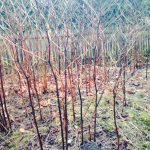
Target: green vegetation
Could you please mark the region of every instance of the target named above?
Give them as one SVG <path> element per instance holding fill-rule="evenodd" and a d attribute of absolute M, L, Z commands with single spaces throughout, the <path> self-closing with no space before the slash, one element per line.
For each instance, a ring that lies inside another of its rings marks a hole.
<path fill-rule="evenodd" d="M 25 148 L 31 139 L 33 135 L 32 133 L 27 131 L 27 133 L 21 133 L 20 131 L 16 131 L 11 135 L 10 136 L 11 138 L 10 139 L 6 141 L 6 145 L 8 146 L 5 146 L 5 149 L 8 150 L 13 150 L 18 148 L 19 147 L 24 147 Z"/>
<path fill-rule="evenodd" d="M 150 142 L 148 141 L 142 141 L 142 144 L 143 148 L 150 149 Z"/>
<path fill-rule="evenodd" d="M 142 112 L 138 114 L 135 114 L 133 118 L 134 119 L 138 122 L 142 123 L 145 127 L 147 129 L 149 129 L 150 127 L 150 117 L 147 113 L 143 112 Z"/>
<path fill-rule="evenodd" d="M 80 149 L 86 143 L 94 143 L 102 149 L 149 149 L 150 128 L 150 105 L 149 101 L 150 95 L 150 70 L 149 66 L 150 54 L 150 0 L 144 0 L 61 0 L 4 0 L 0 2 L 0 149 L 35 149 L 39 150 L 48 149 L 70 150 L 75 149 Z"/>

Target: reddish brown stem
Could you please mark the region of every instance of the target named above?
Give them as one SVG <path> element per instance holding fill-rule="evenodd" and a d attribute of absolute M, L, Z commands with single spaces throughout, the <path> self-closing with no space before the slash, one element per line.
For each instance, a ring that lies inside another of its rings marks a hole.
<path fill-rule="evenodd" d="M 7 108 L 6 101 L 5 93 L 3 83 L 3 77 L 2 70 L 2 66 L 1 57 L 0 60 L 0 73 L 1 87 L 3 96 L 4 104 L 5 111 L 8 119 L 9 127 L 11 130 L 11 123 L 9 115 Z"/>
<path fill-rule="evenodd" d="M 89 124 L 88 129 L 88 136 L 90 142 L 91 140 L 91 133 L 90 128 L 91 128 Z"/>
<path fill-rule="evenodd" d="M 34 87 L 38 101 L 39 112 L 40 114 L 40 118 L 42 121 L 42 113 L 40 105 L 40 100 L 37 88 L 35 76 L 34 69 L 33 70 L 33 77 Z"/>
<path fill-rule="evenodd" d="M 3 120 L 3 124 L 6 128 L 7 127 L 7 123 L 5 115 L 5 112 L 2 99 L 1 94 L 0 95 L 0 102 L 2 110 L 2 114 L 1 118 L 3 118 L 0 120 Z"/>
<path fill-rule="evenodd" d="M 22 87 L 20 74 L 18 72 L 19 80 L 19 84 L 21 92 L 22 102 L 22 103 L 24 106 L 26 117 L 27 117 L 28 112 L 26 107 L 25 104 L 23 97 Z"/>
<path fill-rule="evenodd" d="M 42 142 L 41 139 L 38 127 L 35 114 L 34 108 L 32 100 L 30 88 L 30 86 L 29 82 L 30 84 L 29 80 L 29 76 L 26 76 L 27 83 L 28 89 L 29 98 L 32 111 L 34 122 L 37 132 L 40 146 L 41 150 L 43 150 Z"/>
<path fill-rule="evenodd" d="M 82 103 L 82 98 L 80 89 L 79 80 L 79 74 L 78 76 L 78 89 L 80 100 L 80 120 L 81 134 L 81 145 L 83 145 L 83 115 L 82 112 L 83 114 L 82 110 L 82 106 L 83 108 Z M 78 71 L 78 66 L 77 68 L 77 73 Z"/>
<path fill-rule="evenodd" d="M 95 112 L 94 116 L 95 114 L 94 119 L 94 141 L 96 141 L 96 129 L 97 121 L 96 123 L 97 119 L 96 121 L 97 115 L 97 100 L 98 96 L 97 93 L 98 93 L 96 81 L 96 55 L 95 53 L 94 61 L 94 69 L 93 76 L 95 88 L 95 93 L 96 91 L 95 95 L 96 93 L 95 106 Z M 95 52 L 95 48 L 94 51 Z"/>
<path fill-rule="evenodd" d="M 120 147 L 120 140 L 118 128 L 116 118 L 116 97 L 119 84 L 119 80 L 121 76 L 122 72 L 122 68 L 120 68 L 118 76 L 113 90 L 113 97 L 114 103 L 113 108 L 114 108 L 113 112 L 114 116 L 114 123 L 116 131 L 117 139 L 117 147 L 118 145 L 117 149 L 119 150 L 120 149 L 119 145 Z"/>
<path fill-rule="evenodd" d="M 68 66 L 68 72 L 70 84 L 70 89 L 72 100 L 72 108 L 73 120 L 75 123 L 75 116 L 74 103 L 74 96 L 72 86 L 72 80 L 70 70 Z"/>

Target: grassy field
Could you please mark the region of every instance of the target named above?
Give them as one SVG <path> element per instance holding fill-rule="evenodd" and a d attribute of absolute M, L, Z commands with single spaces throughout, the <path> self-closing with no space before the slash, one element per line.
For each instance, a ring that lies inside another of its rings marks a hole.
<path fill-rule="evenodd" d="M 145 68 L 137 71 L 135 75 L 128 80 L 126 84 L 126 96 L 127 106 L 123 107 L 122 102 L 123 104 L 122 96 L 123 98 L 121 83 L 118 91 L 116 101 L 116 115 L 119 134 L 120 140 L 120 149 L 141 150 L 150 150 L 150 100 L 150 70 L 148 70 L 148 80 L 145 79 Z M 12 131 L 7 133 L 0 133 L 0 149 L 5 150 L 21 150 L 30 149 L 35 150 L 39 148 L 39 144 L 37 142 L 37 136 L 34 123 L 32 117 L 31 107 L 29 103 L 28 97 L 24 97 L 24 99 L 28 113 L 28 115 L 26 118 L 24 107 L 22 103 L 22 98 L 12 90 L 7 94 L 7 105 L 9 112 L 12 124 Z M 55 95 L 55 90 L 50 88 L 48 93 L 40 95 L 41 99 L 40 103 L 42 111 L 43 116 L 43 120 L 41 120 L 38 111 L 37 100 L 35 96 L 33 96 L 34 105 L 36 116 L 37 121 L 43 144 L 44 149 L 51 149 L 53 150 L 62 149 L 61 137 L 60 132 L 60 126 L 58 109 L 56 96 Z M 100 98 L 102 94 L 101 90 L 98 91 L 98 100 L 100 100 L 97 111 L 97 120 L 96 141 L 95 143 L 99 149 L 105 150 L 110 149 L 116 149 L 117 143 L 116 135 L 113 116 L 113 96 L 112 91 L 114 83 L 114 80 L 110 80 L 104 93 L 101 99 Z M 68 93 L 67 103 L 68 111 L 68 144 L 70 150 L 76 149 L 80 149 L 81 140 L 80 119 L 80 105 L 79 94 L 76 90 L 75 111 L 76 120 L 73 122 L 72 108 L 71 97 Z M 95 98 L 94 89 L 92 88 L 90 94 L 89 92 L 87 96 L 84 86 L 81 88 L 83 107 L 83 130 L 84 144 L 82 147 L 84 150 L 84 145 L 91 140 L 93 142 L 93 129 L 95 102 Z M 5 88 L 6 89 L 10 83 L 6 79 Z M 60 97 L 62 92 L 60 89 Z"/>

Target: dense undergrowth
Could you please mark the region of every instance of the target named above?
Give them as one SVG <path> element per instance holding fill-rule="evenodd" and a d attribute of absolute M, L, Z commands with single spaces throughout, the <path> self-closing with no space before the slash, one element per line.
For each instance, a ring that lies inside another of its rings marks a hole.
<path fill-rule="evenodd" d="M 127 86 L 127 93 L 126 98 L 127 102 L 127 106 L 123 108 L 122 103 L 122 96 L 121 87 L 119 87 L 119 91 L 118 95 L 116 99 L 116 115 L 120 139 L 120 149 L 149 149 L 150 147 L 149 138 L 150 140 L 150 105 L 149 101 L 150 95 L 149 91 L 150 89 L 150 80 L 146 80 L 143 73 L 145 69 L 141 69 L 128 81 Z M 28 115 L 26 117 L 21 98 L 18 94 L 14 93 L 10 93 L 7 97 L 7 106 L 10 114 L 10 118 L 12 123 L 12 130 L 9 132 L 1 133 L 1 149 L 8 149 L 12 150 L 17 149 L 38 149 L 39 145 L 37 142 L 37 136 L 34 124 L 32 117 L 31 107 L 29 103 L 28 98 L 25 98 L 25 102 L 27 106 Z M 41 107 L 43 116 L 43 120 L 40 120 L 37 104 L 37 99 L 33 97 L 34 105 L 38 126 L 40 133 L 44 149 L 61 149 L 62 145 L 60 133 L 60 126 L 58 109 L 57 102 L 54 89 L 49 89 L 47 93 L 41 95 Z M 110 82 L 109 87 L 105 91 L 99 105 L 97 109 L 97 117 L 96 144 L 99 149 L 116 149 L 117 144 L 116 141 L 116 133 L 114 125 L 113 116 L 113 95 L 112 90 L 113 86 L 113 82 Z M 69 149 L 80 149 L 81 138 L 80 121 L 80 106 L 79 95 L 78 91 L 75 91 L 76 95 L 75 106 L 75 114 L 77 120 L 73 121 L 72 109 L 72 105 L 70 96 L 69 95 L 67 101 L 68 109 L 68 143 Z M 94 128 L 93 124 L 94 118 L 93 113 L 95 108 L 94 105 L 95 97 L 94 90 L 92 87 L 88 97 L 85 90 L 86 89 L 82 88 L 81 89 L 83 105 L 83 136 L 84 144 L 94 140 L 93 130 Z M 98 99 L 101 97 L 102 91 L 98 91 Z M 5 87 L 7 89 L 8 84 L 6 80 Z M 150 71 L 148 71 L 148 79 L 149 79 Z M 89 133 L 89 126 L 90 128 L 90 136 Z"/>
<path fill-rule="evenodd" d="M 149 6 L 150 4 L 148 0 L 142 1 L 138 0 L 117 0 L 112 2 L 108 1 L 86 0 L 81 1 L 75 0 L 56 1 L 54 0 L 30 0 L 26 1 L 20 0 L 6 0 L 0 2 L 0 149 L 5 150 L 26 150 L 61 149 L 65 150 L 72 149 L 93 150 L 103 149 L 125 150 L 150 149 L 150 105 L 149 101 L 150 97 L 150 65 L 149 67 L 150 53 Z"/>

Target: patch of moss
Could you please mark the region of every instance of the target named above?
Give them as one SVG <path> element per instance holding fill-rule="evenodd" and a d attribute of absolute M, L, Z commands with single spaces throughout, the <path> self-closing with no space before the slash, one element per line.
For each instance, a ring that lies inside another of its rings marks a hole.
<path fill-rule="evenodd" d="M 107 120 L 106 122 L 102 121 L 99 123 L 105 128 L 106 132 L 110 133 L 113 129 L 114 127 L 113 128 L 113 124 L 110 120 L 108 124 Z"/>
<path fill-rule="evenodd" d="M 49 130 L 49 127 L 45 126 L 41 126 L 40 128 L 39 126 L 39 130 L 43 132 L 47 132 L 45 131 Z"/>
<path fill-rule="evenodd" d="M 55 118 L 52 123 L 53 126 L 54 124 L 54 126 L 58 124 L 59 124 L 60 120 L 59 117 L 55 117 Z"/>
<path fill-rule="evenodd" d="M 106 131 L 109 133 L 114 129 L 112 127 L 108 125 L 109 126 L 105 126 Z"/>
<path fill-rule="evenodd" d="M 145 97 L 145 93 L 139 92 L 138 91 L 135 95 L 136 100 L 137 99 L 140 99 Z"/>
<path fill-rule="evenodd" d="M 140 120 L 144 125 L 149 126 L 150 126 L 150 116 L 146 115 L 145 116 L 141 116 Z"/>
<path fill-rule="evenodd" d="M 15 143 L 11 142 L 13 143 L 8 144 L 7 149 L 10 150 L 14 150 L 16 146 Z"/>
<path fill-rule="evenodd" d="M 111 96 L 106 94 L 104 94 L 100 102 L 100 105 L 103 106 L 107 106 L 109 101 L 110 104 L 113 104 L 113 100 Z M 100 98 L 100 95 L 99 96 Z"/>
<path fill-rule="evenodd" d="M 139 116 L 137 114 L 136 116 L 134 115 L 133 119 L 139 122 L 140 122 L 145 125 L 146 128 L 150 126 L 150 116 L 144 112 L 140 113 Z"/>
<path fill-rule="evenodd" d="M 15 132 L 14 132 L 12 136 L 17 137 L 22 135 L 22 133 L 18 131 L 17 131 Z"/>
<path fill-rule="evenodd" d="M 29 134 L 25 136 L 23 140 L 23 141 L 26 145 L 29 141 L 32 135 Z"/>
<path fill-rule="evenodd" d="M 90 115 L 92 114 L 88 113 L 86 114 L 86 118 L 89 122 L 90 121 L 92 116 Z"/>
<path fill-rule="evenodd" d="M 16 148 L 22 145 L 26 145 L 30 139 L 32 135 L 31 133 L 25 134 L 22 133 L 18 131 L 16 132 L 15 132 L 11 135 L 10 139 L 11 137 L 10 142 L 7 146 L 7 147 L 4 148 L 7 150 L 11 150 L 18 149 Z"/>
<path fill-rule="evenodd" d="M 142 141 L 141 143 L 143 148 L 150 149 L 150 142 L 148 141 Z"/>

